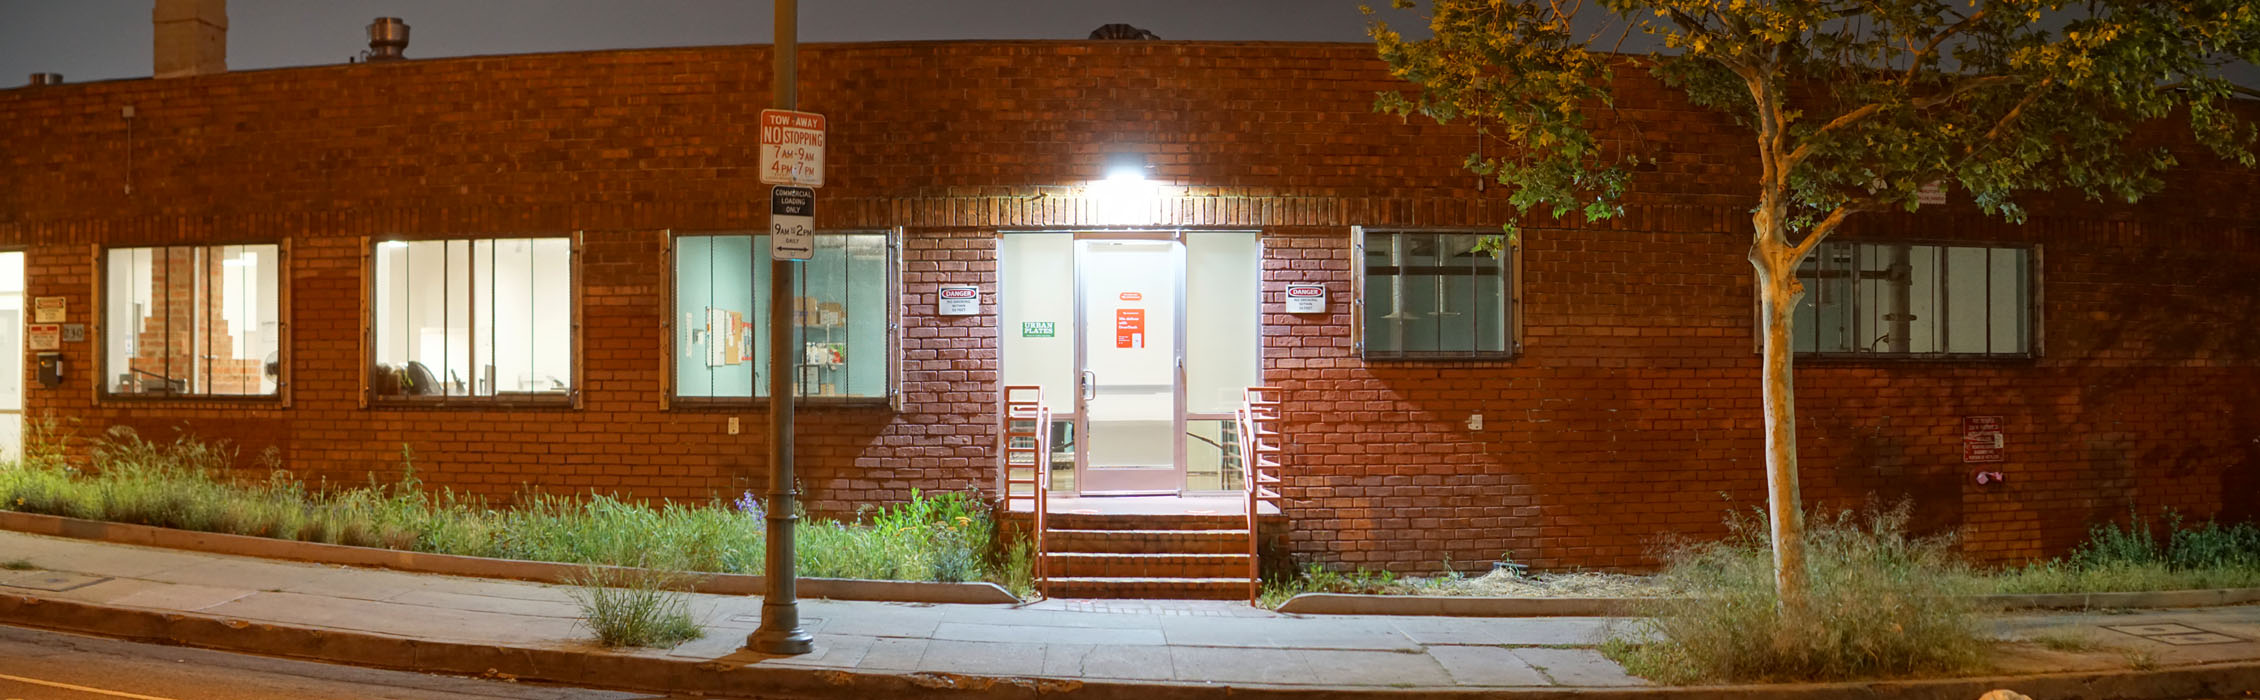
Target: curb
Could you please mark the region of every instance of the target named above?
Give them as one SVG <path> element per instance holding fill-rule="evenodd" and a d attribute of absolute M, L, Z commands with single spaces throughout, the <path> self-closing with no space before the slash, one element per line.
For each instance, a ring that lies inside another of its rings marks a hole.
<path fill-rule="evenodd" d="M 588 571 L 585 565 L 428 553 L 195 531 L 0 510 L 0 529 L 39 535 L 229 555 L 317 563 L 390 569 L 405 572 L 563 583 Z M 992 582 L 947 583 L 799 577 L 799 596 L 843 600 L 973 604 L 1018 604 L 1024 601 Z M 696 572 L 695 592 L 730 595 L 760 595 L 764 590 L 763 576 Z M 623 570 L 627 567 L 602 566 L 608 570 Z"/>
<path fill-rule="evenodd" d="M 1303 593 L 1294 596 L 1277 607 L 1276 612 L 1312 615 L 1381 615 L 1404 616 L 1507 617 L 1606 617 L 1632 614 L 1637 606 L 1653 599 L 1637 598 L 1521 598 L 1499 597 L 1402 596 L 1368 594 Z"/>
<path fill-rule="evenodd" d="M 1646 598 L 1542 598 L 1411 596 L 1361 594 L 1305 593 L 1294 596 L 1276 608 L 1277 612 L 1293 614 L 1488 617 L 1599 617 L 1633 615 L 1641 604 L 1668 599 Z M 2219 607 L 2260 602 L 2260 588 L 2233 588 L 2166 591 L 2050 594 L 1997 594 L 1974 596 L 1980 606 L 2003 610 L 2053 609 L 2085 610 L 2096 609 Z"/>
<path fill-rule="evenodd" d="M 846 697 L 1043 699 L 1069 695 L 1088 700 L 1145 700 L 1161 694 L 1183 700 L 1362 700 L 1374 698 L 1494 698 L 1584 700 L 1818 700 L 1845 698 L 1881 700 L 1965 700 L 2000 687 L 2039 697 L 2133 700 L 2231 696 L 2260 685 L 2260 660 L 2129 673 L 2073 673 L 2012 677 L 1738 686 L 1606 688 L 1335 688 L 1216 683 L 1099 681 L 1057 678 L 980 676 L 939 672 L 880 673 L 809 667 L 751 665 L 774 657 L 743 651 L 706 662 L 660 656 L 656 652 L 620 653 L 589 646 L 517 647 L 414 638 L 341 630 L 286 626 L 197 614 L 106 606 L 8 593 L 0 595 L 0 622 L 66 632 L 322 662 L 468 676 L 503 677 L 584 687 L 710 695 L 758 693 L 763 697 L 824 698 Z"/>

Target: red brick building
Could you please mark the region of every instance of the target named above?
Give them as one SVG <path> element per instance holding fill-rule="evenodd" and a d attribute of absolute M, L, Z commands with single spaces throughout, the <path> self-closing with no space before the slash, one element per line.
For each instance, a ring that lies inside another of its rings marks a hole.
<path fill-rule="evenodd" d="M 1374 114 L 1373 94 L 1397 88 L 1364 44 L 1064 41 L 895 43 L 804 46 L 800 106 L 830 118 L 819 257 L 809 265 L 800 363 L 800 481 L 812 512 L 839 515 L 925 489 L 995 489 L 998 394 L 1004 383 L 1041 382 L 1073 426 L 1059 489 L 1182 493 L 1234 487 L 1214 416 L 1242 382 L 1283 387 L 1288 549 L 1307 560 L 1411 571 L 1512 557 L 1542 567 L 1642 567 L 1658 533 L 1717 534 L 1724 510 L 1763 502 L 1756 352 L 1746 247 L 1753 163 L 1744 130 L 1628 70 L 1621 95 L 1656 166 L 1636 177 L 1627 216 L 1597 225 L 1529 221 L 1520 250 L 1499 258 L 1467 251 L 1508 214 L 1503 192 L 1460 169 L 1474 132 Z M 759 487 L 763 466 L 759 239 L 769 221 L 754 161 L 770 66 L 763 46 L 426 59 L 0 90 L 0 244 L 23 252 L 29 297 L 61 297 L 87 340 L 61 343 L 62 383 L 25 388 L 25 407 L 87 437 L 121 424 L 152 438 L 187 433 L 277 455 L 298 476 L 350 482 L 397 472 L 404 444 L 429 484 L 505 498 L 525 488 L 703 500 Z M 2191 516 L 2251 517 L 2260 458 L 2260 178 L 2189 151 L 2165 191 L 2139 205 L 2035 204 L 2029 224 L 2004 225 L 1959 200 L 1912 215 L 1866 217 L 1814 262 L 1797 379 L 1805 493 L 1815 506 L 1909 497 L 1924 528 L 1960 527 L 1967 551 L 1995 562 L 2061 553 L 2098 520 L 2169 506 Z M 1965 418 L 1999 417 L 2004 462 L 1965 463 Z M 939 297 L 951 285 L 979 291 L 970 315 L 945 315 Z M 1315 314 L 1289 311 L 1288 286 L 1322 287 Z M 183 290 L 147 259 L 160 254 L 198 278 Z"/>

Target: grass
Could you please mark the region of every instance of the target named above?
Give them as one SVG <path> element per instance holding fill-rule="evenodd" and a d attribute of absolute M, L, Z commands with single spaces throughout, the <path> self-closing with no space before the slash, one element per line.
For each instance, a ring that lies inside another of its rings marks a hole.
<path fill-rule="evenodd" d="M 2147 650 L 2126 650 L 2121 653 L 2130 669 L 2137 671 L 2151 671 L 2159 669 L 2161 664 L 2155 653 Z"/>
<path fill-rule="evenodd" d="M 2162 515 L 2163 533 L 2154 531 L 2149 520 L 2136 515 L 2125 525 L 2106 523 L 2094 526 L 2088 539 L 2068 556 L 2001 571 L 1984 578 L 1993 593 L 2076 593 L 2175 590 L 2260 586 L 2260 528 L 2246 522 L 2226 527 L 2210 520 L 2187 528 L 2179 516 L 2169 510 Z"/>
<path fill-rule="evenodd" d="M 1291 576 L 1266 576 L 1258 597 L 1258 605 L 1267 608 L 1276 608 L 1295 595 L 1312 592 L 1366 594 L 1401 593 L 1397 586 L 1402 579 L 1390 571 L 1369 571 L 1362 568 L 1346 573 L 1333 571 L 1316 564 L 1309 564 Z"/>
<path fill-rule="evenodd" d="M 1992 570 L 1963 568 L 1957 573 L 1972 592 L 2010 594 L 2128 592 L 2260 587 L 2260 528 L 2248 522 L 2225 526 L 2210 520 L 2190 525 L 2169 510 L 2157 520 L 2163 527 L 2155 530 L 2150 520 L 2134 515 L 2127 524 L 2105 523 L 2093 527 L 2087 540 L 2066 557 Z M 1404 577 L 1385 571 L 1328 572 L 1314 567 L 1289 576 L 1267 578 L 1263 599 L 1273 606 L 1298 593 L 1311 592 L 1451 596 L 1456 595 L 1530 597 L 1569 595 L 1600 597 L 1639 597 L 1669 594 L 1667 579 L 1617 574 L 1519 574 L 1499 572 L 1483 576 Z"/>
<path fill-rule="evenodd" d="M 1672 553 L 1665 580 L 1684 597 L 1654 600 L 1632 624 L 1643 644 L 1617 639 L 1602 650 L 1632 672 L 1666 684 L 1828 680 L 1949 674 L 1976 668 L 1983 652 L 1964 567 L 1953 557 L 1948 539 L 1909 537 L 1904 531 L 1907 509 L 1902 507 L 1859 515 L 1848 513 L 1811 518 L 1807 530 L 1807 554 L 1811 575 L 1810 597 L 1803 611 L 1784 611 L 1775 592 L 1770 546 L 1762 516 L 1730 519 L 1730 537 L 1718 542 L 1684 545 Z"/>
<path fill-rule="evenodd" d="M 18 558 L 0 562 L 0 569 L 9 570 L 29 570 L 37 568 L 29 559 Z"/>
<path fill-rule="evenodd" d="M 2100 646 L 2094 642 L 2082 637 L 2064 633 L 2055 633 L 2037 636 L 2030 640 L 2034 643 L 2048 650 L 2060 652 L 2081 652 L 2092 651 Z"/>
<path fill-rule="evenodd" d="M 583 612 L 583 621 L 601 644 L 608 646 L 669 647 L 704 636 L 704 630 L 690 614 L 686 592 L 695 582 L 695 577 L 648 560 L 639 568 L 590 567 L 572 582 L 575 587 L 571 595 Z"/>
<path fill-rule="evenodd" d="M 340 486 L 295 480 L 271 454 L 265 457 L 268 477 L 254 480 L 233 478 L 234 451 L 186 438 L 161 444 L 115 429 L 91 445 L 91 461 L 82 468 L 63 459 L 61 450 L 36 439 L 37 427 L 27 432 L 27 458 L 12 466 L 0 466 L 0 509 L 202 531 L 427 552 L 569 563 L 627 566 L 658 560 L 678 569 L 717 573 L 762 574 L 766 523 L 750 494 L 732 503 L 642 502 L 597 493 L 573 498 L 529 492 L 512 508 L 494 508 L 478 497 L 424 488 L 413 472 L 413 456 L 403 450 L 403 477 L 396 482 Z M 796 528 L 796 567 L 803 576 L 952 582 L 988 579 L 1013 584 L 1027 579 L 1028 556 L 990 545 L 995 528 L 978 496 L 964 493 L 914 494 L 909 503 L 866 510 L 850 521 L 805 519 Z"/>

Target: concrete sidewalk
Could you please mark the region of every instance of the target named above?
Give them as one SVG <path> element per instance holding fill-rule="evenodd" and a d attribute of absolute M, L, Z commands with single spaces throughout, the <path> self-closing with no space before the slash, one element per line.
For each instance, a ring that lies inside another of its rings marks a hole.
<path fill-rule="evenodd" d="M 739 646 L 758 622 L 759 598 L 695 595 L 691 608 L 708 632 L 704 638 L 667 650 L 610 650 L 591 644 L 566 587 L 262 560 L 0 532 L 0 560 L 28 559 L 37 569 L 0 572 L 0 622 L 366 665 L 519 677 L 643 690 L 840 696 L 961 694 L 964 689 L 1031 696 L 1073 692 L 1085 697 L 1142 697 L 1165 685 L 1173 697 L 1224 691 L 1238 697 L 1423 693 L 1609 696 L 1612 690 L 1658 692 L 1601 656 L 1594 648 L 1623 621 L 1599 618 L 1298 617 L 1231 603 L 1055 600 L 1024 606 L 804 601 L 802 613 L 816 639 L 816 653 L 787 659 L 742 652 Z M 1994 679 L 1765 687 L 1770 694 L 1898 687 L 1909 697 L 1956 697 L 1973 688 L 2020 687 L 2042 692 L 2065 682 L 2097 698 L 2097 684 L 2135 684 L 2120 697 L 2171 697 L 2260 685 L 2259 606 L 2115 613 L 2017 615 L 1995 621 L 2002 639 L 2050 639 L 2051 645 L 2007 644 L 1999 657 L 2001 675 L 2056 674 L 2016 682 Z M 1706 697 L 1734 689 L 1708 688 L 1665 693 Z"/>

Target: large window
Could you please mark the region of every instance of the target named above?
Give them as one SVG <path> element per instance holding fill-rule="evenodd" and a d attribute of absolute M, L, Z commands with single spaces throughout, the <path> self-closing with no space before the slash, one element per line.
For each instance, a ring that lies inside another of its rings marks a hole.
<path fill-rule="evenodd" d="M 1441 359 L 1510 357 L 1516 350 L 1513 315 L 1516 311 L 1511 279 L 1517 247 L 1501 245 L 1498 232 L 1371 231 L 1362 231 L 1361 252 L 1363 354 L 1370 359 Z"/>
<path fill-rule="evenodd" d="M 693 400 L 747 400 L 768 395 L 769 299 L 770 262 L 767 235 L 695 235 L 675 238 L 674 347 L 674 397 Z M 795 274 L 799 339 L 792 344 L 798 396 L 884 400 L 891 392 L 891 315 L 894 266 L 887 233 L 825 233 L 817 235 L 813 258 L 800 264 Z"/>
<path fill-rule="evenodd" d="M 267 396 L 276 394 L 281 382 L 280 250 L 276 244 L 185 246 L 109 249 L 104 267 L 103 386 L 109 395 L 175 396 Z"/>
<path fill-rule="evenodd" d="M 2030 357 L 2033 353 L 2033 251 L 2027 248 L 1826 241 L 1798 269 L 1806 294 L 1795 311 L 1793 347 L 1801 354 L 1825 356 L 1897 357 Z"/>
<path fill-rule="evenodd" d="M 373 346 L 370 391 L 381 400 L 442 401 L 453 399 L 518 400 L 538 402 L 569 400 L 574 390 L 574 287 L 573 246 L 569 237 L 544 238 L 387 241 L 375 245 L 370 328 Z"/>

